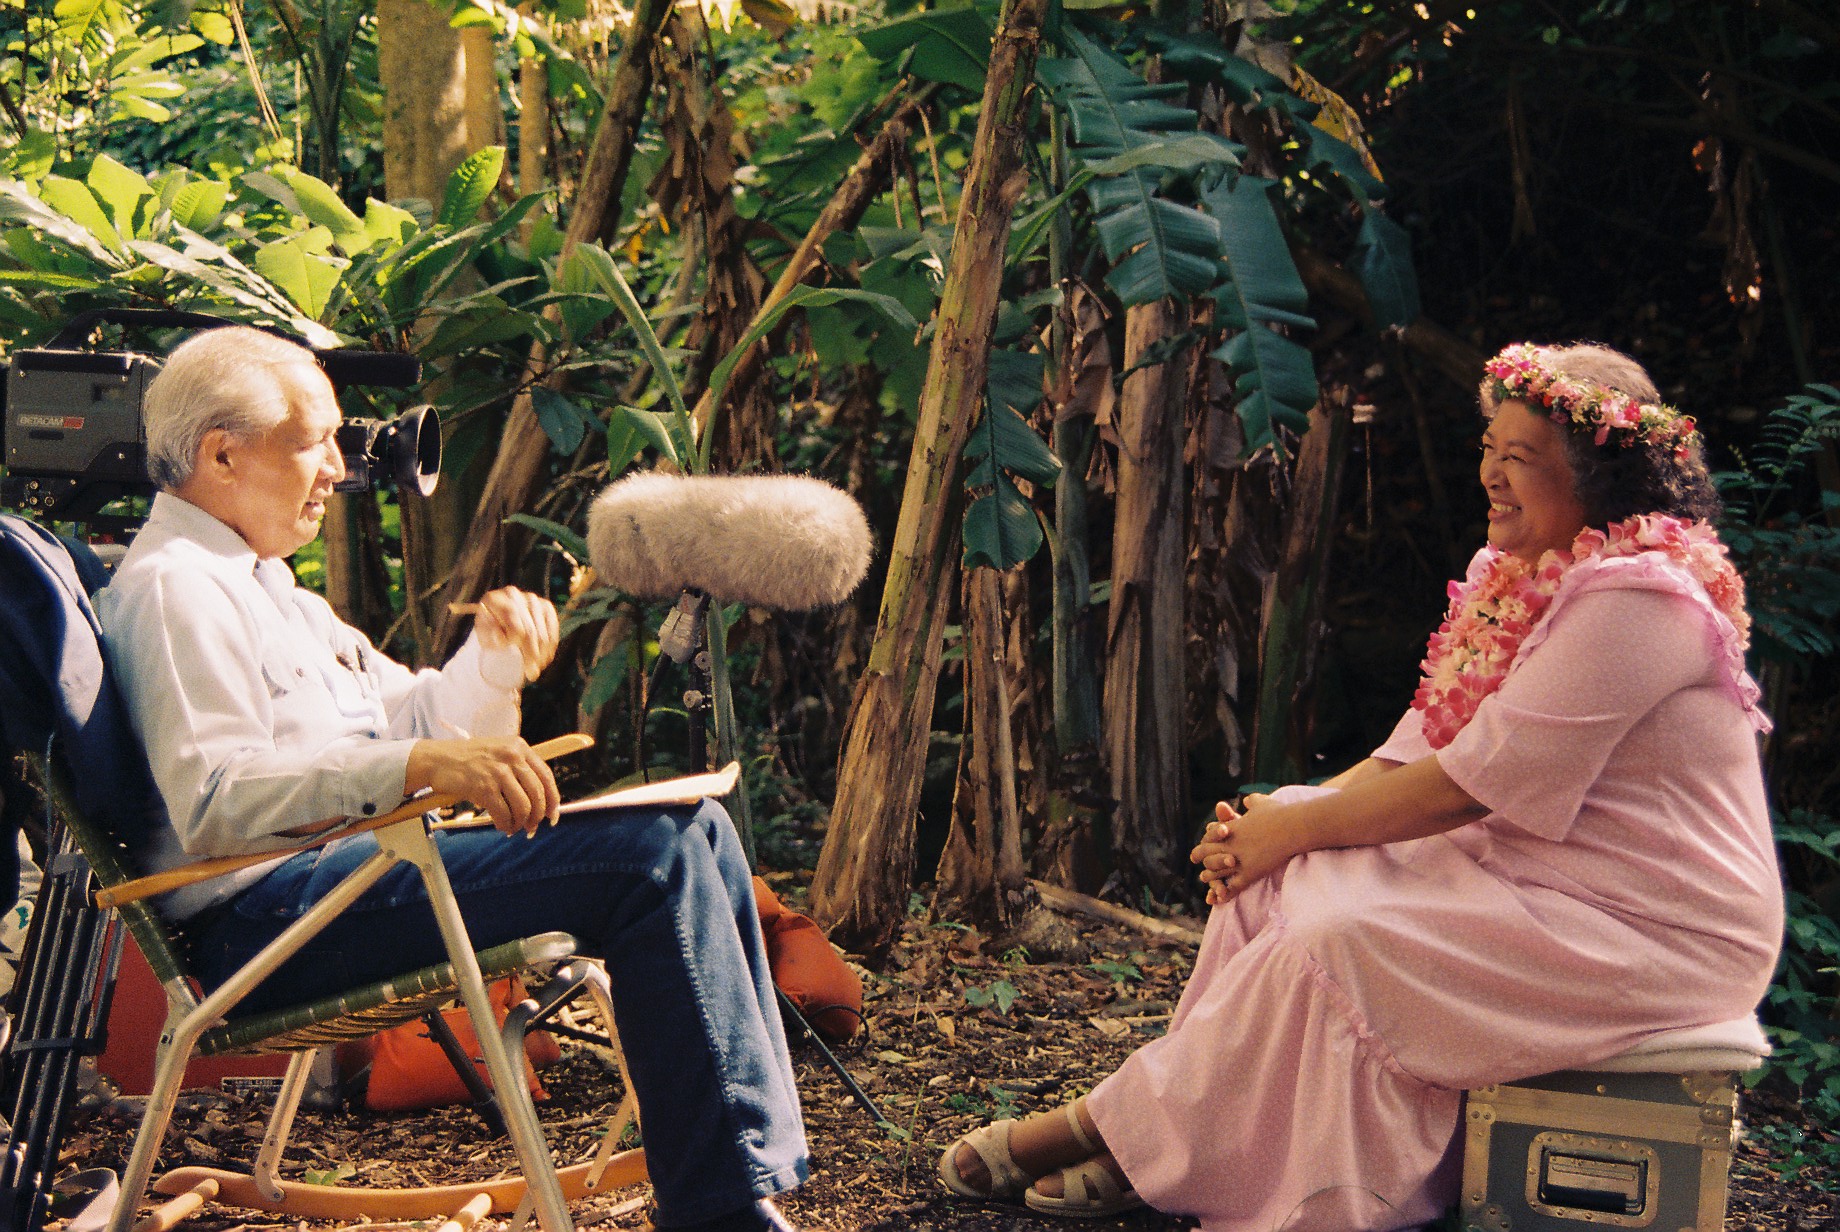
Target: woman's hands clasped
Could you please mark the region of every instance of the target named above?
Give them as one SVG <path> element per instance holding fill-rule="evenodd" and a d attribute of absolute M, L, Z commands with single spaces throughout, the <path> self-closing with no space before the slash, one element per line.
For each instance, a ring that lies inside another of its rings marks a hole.
<path fill-rule="evenodd" d="M 1190 861 L 1201 866 L 1199 877 L 1206 887 L 1206 901 L 1211 905 L 1224 904 L 1256 882 L 1274 872 L 1301 850 L 1282 818 L 1286 806 L 1272 803 L 1267 795 L 1246 796 L 1245 812 L 1237 812 L 1225 801 L 1215 804 L 1216 820 L 1209 824 L 1201 842 L 1191 851 Z"/>

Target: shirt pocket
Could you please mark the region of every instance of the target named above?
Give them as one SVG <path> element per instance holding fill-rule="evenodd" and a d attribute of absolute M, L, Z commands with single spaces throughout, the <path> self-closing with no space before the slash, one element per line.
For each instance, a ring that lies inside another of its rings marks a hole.
<path fill-rule="evenodd" d="M 348 635 L 337 638 L 321 666 L 321 673 L 326 688 L 338 713 L 346 718 L 359 719 L 375 724 L 382 720 L 381 686 L 374 665 L 374 655 L 366 650 L 357 638 Z"/>
<path fill-rule="evenodd" d="M 260 667 L 271 697 L 277 699 L 297 693 L 309 681 L 309 671 L 306 665 L 292 648 L 278 641 L 271 641 L 260 651 Z"/>

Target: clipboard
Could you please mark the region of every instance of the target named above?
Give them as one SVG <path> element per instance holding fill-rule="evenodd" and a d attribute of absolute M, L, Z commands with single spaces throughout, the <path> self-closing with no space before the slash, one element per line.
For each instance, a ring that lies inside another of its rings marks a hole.
<path fill-rule="evenodd" d="M 558 810 L 559 818 L 602 809 L 684 806 L 697 804 L 706 797 L 722 797 L 733 791 L 738 783 L 741 768 L 739 762 L 732 761 L 720 770 L 611 789 L 562 804 Z M 468 814 L 434 823 L 433 829 L 459 829 L 491 825 L 490 818 L 480 814 Z"/>

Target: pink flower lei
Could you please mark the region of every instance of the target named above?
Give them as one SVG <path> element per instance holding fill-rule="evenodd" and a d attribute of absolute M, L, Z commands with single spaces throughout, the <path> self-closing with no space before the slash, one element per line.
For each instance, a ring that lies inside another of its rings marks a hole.
<path fill-rule="evenodd" d="M 1591 558 L 1608 559 L 1658 551 L 1686 570 L 1703 586 L 1716 607 L 1732 622 L 1742 646 L 1748 646 L 1750 621 L 1745 609 L 1743 584 L 1714 530 L 1704 522 L 1646 513 L 1600 529 L 1586 528 L 1567 550 L 1550 550 L 1533 563 L 1490 547 L 1465 581 L 1450 583 L 1448 616 L 1429 640 L 1421 682 L 1412 704 L 1420 712 L 1423 732 L 1433 750 L 1446 747 L 1472 718 L 1482 701 L 1502 687 L 1523 641 L 1544 616 L 1568 570 Z"/>
<path fill-rule="evenodd" d="M 1683 460 L 1699 439 L 1694 419 L 1663 403 L 1644 403 L 1595 382 L 1554 372 L 1541 362 L 1537 345 L 1519 342 L 1504 349 L 1484 365 L 1493 386 L 1491 391 L 1496 401 L 1515 400 L 1546 411 L 1555 422 L 1595 426 L 1594 442 L 1601 446 L 1616 432 L 1618 443 L 1626 447 L 1638 441 L 1672 449 Z"/>

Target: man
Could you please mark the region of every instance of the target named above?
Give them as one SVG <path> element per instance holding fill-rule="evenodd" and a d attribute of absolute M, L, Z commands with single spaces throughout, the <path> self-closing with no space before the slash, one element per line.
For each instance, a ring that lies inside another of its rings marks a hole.
<path fill-rule="evenodd" d="M 240 326 L 200 333 L 174 351 L 144 400 L 150 474 L 159 489 L 148 520 L 97 604 L 109 654 L 169 815 L 143 860 L 151 872 L 202 857 L 279 848 L 346 818 L 385 812 L 424 787 L 466 798 L 491 816 L 496 829 L 445 831 L 436 837 L 474 943 L 482 947 L 544 930 L 567 930 L 610 969 L 618 1026 L 641 1108 L 659 1227 L 741 1232 L 787 1227 L 768 1198 L 804 1181 L 808 1168 L 800 1114 L 744 859 L 721 807 L 577 816 L 554 826 L 560 796 L 549 768 L 518 735 L 517 691 L 554 657 L 559 627 L 553 604 L 512 587 L 484 595 L 470 640 L 443 669 L 413 672 L 382 655 L 317 596 L 298 588 L 285 559 L 317 536 L 326 501 L 345 472 L 335 436 L 341 417 L 332 387 L 307 350 Z M 376 848 L 362 834 L 171 893 L 160 904 L 193 938 L 200 977 L 219 984 Z M 242 1004 L 250 1009 L 303 999 L 445 958 L 418 875 L 400 864 Z"/>

